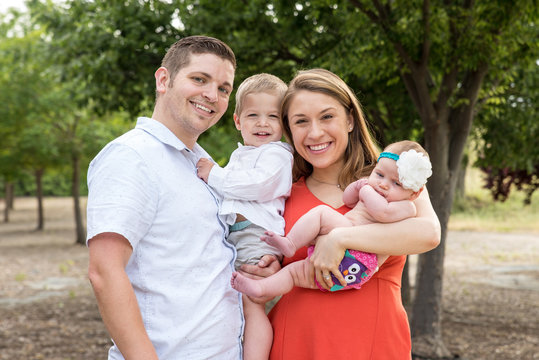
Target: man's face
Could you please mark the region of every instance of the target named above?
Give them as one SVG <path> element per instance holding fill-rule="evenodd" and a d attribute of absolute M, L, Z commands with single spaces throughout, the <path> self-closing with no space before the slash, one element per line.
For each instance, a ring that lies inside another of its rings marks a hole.
<path fill-rule="evenodd" d="M 227 109 L 230 94 L 233 86 L 234 70 L 232 63 L 213 54 L 191 54 L 189 64 L 178 72 L 174 79 L 169 78 L 167 69 L 161 68 L 156 72 L 157 86 L 161 111 L 156 119 L 162 122 L 182 140 L 187 146 L 192 148 L 198 137 L 220 119 Z"/>

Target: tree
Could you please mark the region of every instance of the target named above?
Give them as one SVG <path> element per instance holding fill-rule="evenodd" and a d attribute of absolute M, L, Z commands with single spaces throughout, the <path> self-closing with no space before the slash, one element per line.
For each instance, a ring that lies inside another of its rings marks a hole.
<path fill-rule="evenodd" d="M 478 124 L 481 125 L 474 134 L 476 140 L 479 156 L 476 165 L 482 169 L 486 175 L 486 188 L 490 189 L 494 199 L 505 201 L 513 188 L 526 192 L 525 204 L 530 204 L 532 195 L 539 187 L 539 149 L 534 143 L 539 136 L 539 123 L 537 119 L 539 96 L 539 65 L 535 59 L 539 59 L 539 45 L 534 44 L 531 53 L 530 62 L 518 64 L 514 71 L 503 73 L 509 80 L 506 85 L 495 87 L 489 91 L 492 95 L 486 101 L 490 105 L 478 114 Z"/>

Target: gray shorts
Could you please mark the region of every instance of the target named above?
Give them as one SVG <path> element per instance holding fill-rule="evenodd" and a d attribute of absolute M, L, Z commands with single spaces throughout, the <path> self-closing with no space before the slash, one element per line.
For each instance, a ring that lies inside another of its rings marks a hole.
<path fill-rule="evenodd" d="M 264 235 L 265 229 L 257 225 L 250 223 L 249 225 L 237 231 L 231 230 L 227 240 L 230 243 L 236 248 L 237 253 L 237 257 L 234 265 L 236 270 L 243 264 L 257 264 L 261 257 L 268 254 L 277 256 L 277 258 L 281 261 L 282 255 L 279 250 L 274 247 L 269 245 L 259 238 Z"/>

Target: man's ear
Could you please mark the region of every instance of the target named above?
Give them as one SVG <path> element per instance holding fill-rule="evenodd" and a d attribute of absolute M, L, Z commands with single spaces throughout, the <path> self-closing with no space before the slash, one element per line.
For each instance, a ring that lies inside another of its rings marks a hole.
<path fill-rule="evenodd" d="M 416 192 L 413 192 L 409 200 L 412 201 L 416 199 L 420 195 L 423 190 L 425 186 L 424 185 L 421 189 Z"/>
<path fill-rule="evenodd" d="M 166 91 L 169 84 L 169 79 L 170 79 L 168 71 L 165 67 L 160 67 L 156 70 L 155 74 L 156 84 L 156 92 L 160 94 L 164 94 Z"/>
<path fill-rule="evenodd" d="M 239 117 L 235 112 L 233 115 L 234 122 L 237 130 L 241 130 L 240 118 Z"/>

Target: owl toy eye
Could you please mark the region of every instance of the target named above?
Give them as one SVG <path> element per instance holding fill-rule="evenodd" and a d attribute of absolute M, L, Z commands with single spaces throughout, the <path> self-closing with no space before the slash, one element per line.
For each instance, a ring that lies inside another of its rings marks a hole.
<path fill-rule="evenodd" d="M 359 264 L 352 264 L 353 265 L 349 266 L 348 271 L 350 274 L 358 274 L 361 270 Z"/>
<path fill-rule="evenodd" d="M 346 283 L 352 283 L 356 281 L 356 276 L 351 274 L 350 274 L 346 276 L 345 275 L 345 279 Z"/>

